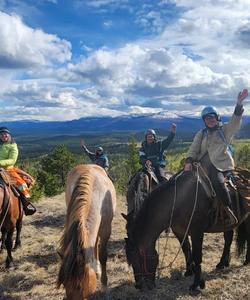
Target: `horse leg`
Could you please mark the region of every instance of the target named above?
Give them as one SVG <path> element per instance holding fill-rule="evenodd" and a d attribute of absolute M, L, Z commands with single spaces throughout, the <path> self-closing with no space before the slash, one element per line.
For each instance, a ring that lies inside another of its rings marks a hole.
<path fill-rule="evenodd" d="M 101 280 L 102 288 L 105 289 L 106 289 L 107 285 L 107 273 L 106 269 L 107 255 L 107 245 L 108 239 L 104 239 L 106 240 L 101 240 L 99 246 L 99 258 L 101 266 Z"/>
<path fill-rule="evenodd" d="M 246 220 L 245 222 L 246 234 L 247 249 L 246 250 L 246 258 L 244 262 L 244 265 L 246 265 L 250 264 L 250 215 Z"/>
<path fill-rule="evenodd" d="M 234 234 L 233 230 L 229 230 L 231 231 L 224 232 L 224 246 L 223 253 L 221 257 L 220 262 L 216 265 L 216 269 L 224 269 L 225 267 L 229 267 L 230 263 L 230 250 L 233 239 L 233 234 Z"/>
<path fill-rule="evenodd" d="M 16 227 L 16 235 L 15 244 L 13 250 L 15 250 L 21 247 L 21 240 L 20 238 L 22 226 L 22 218 L 21 218 L 17 220 Z"/>
<path fill-rule="evenodd" d="M 192 244 L 192 253 L 194 264 L 194 281 L 190 288 L 191 291 L 196 291 L 199 286 L 202 289 L 206 288 L 205 287 L 205 281 L 202 277 L 201 265 L 202 261 L 202 248 L 204 233 L 202 232 L 202 233 L 191 234 Z"/>
<path fill-rule="evenodd" d="M 13 263 L 12 250 L 13 245 L 13 241 L 12 241 L 14 229 L 12 229 L 7 233 L 7 237 L 5 242 L 7 253 L 6 264 L 6 268 L 10 268 Z"/>
<path fill-rule="evenodd" d="M 0 253 L 3 252 L 5 245 L 6 238 L 6 234 L 7 232 L 5 228 L 2 228 L 1 232 L 2 234 L 1 238 L 1 242 Z"/>
<path fill-rule="evenodd" d="M 186 270 L 184 274 L 185 278 L 186 277 L 190 276 L 194 274 L 194 264 L 193 262 L 191 248 L 190 243 L 188 237 L 183 241 L 184 237 L 184 236 L 174 231 L 172 227 L 173 232 L 182 246 L 182 250 L 184 254 L 186 263 Z"/>

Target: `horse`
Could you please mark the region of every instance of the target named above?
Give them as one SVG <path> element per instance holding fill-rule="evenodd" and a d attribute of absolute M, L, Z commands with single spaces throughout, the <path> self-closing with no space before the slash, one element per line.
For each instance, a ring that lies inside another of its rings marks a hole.
<path fill-rule="evenodd" d="M 128 263 L 132 265 L 136 284 L 135 286 L 140 289 L 152 289 L 155 285 L 155 279 L 156 269 L 159 261 L 157 252 L 155 249 L 155 243 L 161 232 L 170 226 L 183 242 L 183 246 L 187 247 L 186 252 L 189 253 L 187 260 L 190 267 L 194 273 L 194 280 L 189 290 L 195 291 L 200 287 L 201 289 L 205 288 L 205 281 L 202 276 L 201 264 L 202 260 L 202 248 L 204 232 L 224 232 L 229 231 L 235 227 L 229 224 L 225 224 L 224 220 L 217 219 L 216 225 L 214 221 L 213 211 L 214 201 L 208 193 L 207 185 L 204 188 L 204 179 L 200 174 L 198 164 L 195 171 L 189 172 L 181 172 L 175 176 L 170 182 L 163 184 L 154 190 L 144 202 L 135 219 L 130 216 L 126 216 L 127 222 L 127 227 L 126 252 Z M 240 205 L 239 224 L 246 219 L 249 213 L 244 205 Z M 188 240 L 188 236 L 191 236 L 192 248 L 192 252 Z M 249 253 L 245 263 L 250 263 Z M 250 227 L 247 232 L 250 232 Z"/>
<path fill-rule="evenodd" d="M 0 227 L 2 235 L 1 239 L 1 243 L 0 252 L 2 252 L 5 246 L 7 252 L 7 256 L 5 264 L 6 268 L 10 268 L 13 264 L 12 250 L 14 250 L 21 246 L 21 241 L 20 237 L 22 225 L 23 211 L 20 201 L 16 195 L 13 192 L 9 184 L 7 186 L 5 182 L 1 177 L 0 184 Z M 16 234 L 15 245 L 13 249 L 13 234 L 16 228 Z"/>
<path fill-rule="evenodd" d="M 144 200 L 159 184 L 159 182 L 156 176 L 152 167 L 148 166 L 140 170 L 133 176 L 131 178 L 129 181 L 126 194 L 127 212 L 128 214 L 132 212 L 133 212 L 133 217 L 135 217 L 139 210 Z M 166 181 L 170 179 L 173 174 L 174 173 L 168 172 L 166 170 L 165 175 Z"/>
<path fill-rule="evenodd" d="M 103 288 L 107 288 L 106 260 L 107 262 L 107 245 L 111 232 L 111 225 L 116 206 L 116 193 L 112 182 L 103 168 L 96 165 L 89 164 L 83 165 L 83 164 L 75 167 L 69 174 L 67 179 L 65 196 L 67 209 L 65 226 L 58 252 L 61 257 L 61 263 L 57 283 L 58 288 L 63 285 L 66 291 L 66 295 L 67 299 L 81 300 L 86 299 L 97 290 L 97 273 L 101 278 L 101 283 Z"/>

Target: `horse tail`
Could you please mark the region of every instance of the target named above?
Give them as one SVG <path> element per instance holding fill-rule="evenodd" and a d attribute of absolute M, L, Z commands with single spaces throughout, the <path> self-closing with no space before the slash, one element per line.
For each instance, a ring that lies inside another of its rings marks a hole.
<path fill-rule="evenodd" d="M 84 173 L 79 176 L 75 183 L 75 185 L 68 205 L 66 219 L 66 223 L 63 235 L 61 239 L 60 248 L 59 252 L 62 256 L 62 263 L 59 272 L 57 283 L 58 287 L 62 284 L 65 285 L 70 282 L 73 288 L 79 286 L 82 282 L 85 275 L 85 270 L 84 266 L 86 262 L 84 250 L 89 246 L 88 239 L 88 232 L 86 228 L 86 219 L 87 219 L 90 207 L 91 196 L 93 184 L 93 179 L 89 171 L 83 169 Z"/>
<path fill-rule="evenodd" d="M 237 254 L 238 258 L 242 253 L 244 253 L 246 245 L 247 238 L 247 234 L 245 222 L 242 222 L 237 228 L 237 235 L 236 242 L 237 250 Z"/>

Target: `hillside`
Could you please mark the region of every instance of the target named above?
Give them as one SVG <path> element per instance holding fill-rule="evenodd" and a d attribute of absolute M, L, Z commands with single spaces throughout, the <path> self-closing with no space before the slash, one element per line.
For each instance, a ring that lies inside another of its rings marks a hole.
<path fill-rule="evenodd" d="M 57 290 L 55 286 L 59 264 L 59 260 L 56 251 L 63 226 L 65 215 L 64 195 L 60 195 L 55 197 L 44 199 L 37 204 L 38 212 L 33 216 L 24 218 L 24 223 L 22 235 L 22 248 L 13 253 L 15 263 L 14 267 L 7 272 L 4 268 L 6 253 L 0 255 L 0 300 L 63 300 L 64 292 L 63 288 Z M 125 223 L 120 214 L 126 211 L 123 198 L 119 197 L 117 212 L 113 224 L 113 231 L 109 246 L 109 252 L 108 265 L 109 289 L 106 294 L 98 293 L 91 299 L 123 300 L 128 299 L 160 299 L 164 300 L 179 299 L 191 300 L 195 298 L 189 295 L 188 288 L 191 282 L 191 278 L 185 278 L 181 275 L 183 271 L 184 261 L 182 254 L 179 255 L 172 269 L 165 268 L 161 274 L 161 278 L 156 281 L 157 286 L 155 290 L 145 293 L 137 291 L 134 287 L 134 282 L 131 268 L 127 266 L 124 249 Z M 235 258 L 233 247 L 231 267 L 221 272 L 216 272 L 214 268 L 222 252 L 222 234 L 205 235 L 203 256 L 204 257 L 202 265 L 206 282 L 206 288 L 194 299 L 249 299 L 250 291 L 250 266 L 243 267 L 241 261 Z M 171 234 L 164 260 L 163 266 L 167 266 L 174 258 L 179 246 L 175 238 Z M 164 235 L 160 240 L 160 262 L 162 258 L 165 241 Z"/>

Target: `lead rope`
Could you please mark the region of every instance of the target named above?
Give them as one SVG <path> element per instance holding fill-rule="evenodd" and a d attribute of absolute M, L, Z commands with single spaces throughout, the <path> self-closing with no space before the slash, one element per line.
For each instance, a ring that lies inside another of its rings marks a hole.
<path fill-rule="evenodd" d="M 199 174 L 199 170 L 200 164 L 196 163 L 192 164 L 196 167 L 197 178 L 196 183 L 195 200 L 193 208 L 189 221 L 188 225 L 183 238 L 182 242 L 181 242 L 178 250 L 172 262 L 171 261 L 167 267 L 169 267 L 171 270 L 173 265 L 173 264 L 177 258 L 180 252 L 185 240 L 186 240 L 189 230 L 194 214 L 196 208 L 198 197 L 198 190 L 200 178 Z M 164 258 L 166 250 L 166 242 L 164 250 L 164 255 L 162 259 L 162 263 Z M 176 179 L 175 182 L 175 199 L 176 197 L 176 191 L 177 193 L 176 184 Z M 171 221 L 170 225 L 172 222 L 172 217 L 173 215 L 171 214 Z M 172 212 L 173 214 L 173 209 L 174 207 L 173 205 Z M 174 198 L 174 204 L 175 202 L 176 198 L 175 200 Z M 181 172 L 180 174 L 182 174 Z M 162 270 L 162 267 L 161 268 Z"/>

